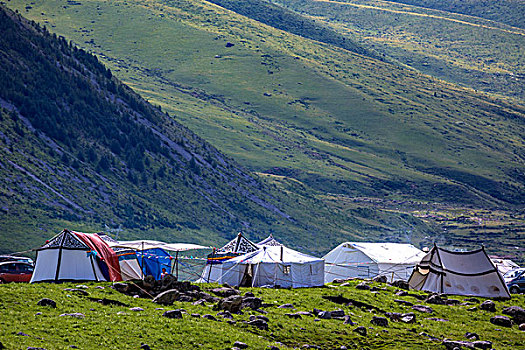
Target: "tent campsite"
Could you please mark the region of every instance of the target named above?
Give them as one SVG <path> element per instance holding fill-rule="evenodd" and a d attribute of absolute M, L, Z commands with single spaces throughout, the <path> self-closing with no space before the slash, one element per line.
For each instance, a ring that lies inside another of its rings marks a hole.
<path fill-rule="evenodd" d="M 497 297 L 504 298 L 510 298 L 509 292 L 501 276 L 496 268 L 487 255 L 483 247 L 477 250 L 468 252 L 455 252 L 434 246 L 432 250 L 424 257 L 414 270 L 408 282 L 412 289 L 422 290 L 432 292 L 493 298 Z"/>
<path fill-rule="evenodd" d="M 66 229 L 48 241 L 41 247 L 37 249 L 35 268 L 31 279 L 31 283 L 49 281 L 53 282 L 60 281 L 118 281 L 122 280 L 117 256 L 107 243 L 96 234 L 89 234 L 71 231 Z"/>
<path fill-rule="evenodd" d="M 346 242 L 339 245 L 323 257 L 325 261 L 325 283 L 329 283 L 336 279 L 357 278 L 373 278 L 379 275 L 383 275 L 392 281 L 400 279 L 407 280 L 410 276 L 414 267 L 421 259 L 426 254 L 411 244 L 391 243 L 376 243 Z"/>

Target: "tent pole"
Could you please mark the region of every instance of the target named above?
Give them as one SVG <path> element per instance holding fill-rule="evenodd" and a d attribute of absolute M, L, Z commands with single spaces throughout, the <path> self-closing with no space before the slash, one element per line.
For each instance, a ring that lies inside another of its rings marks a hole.
<path fill-rule="evenodd" d="M 144 241 L 141 242 L 142 247 L 141 254 L 141 263 L 142 261 L 141 268 L 141 279 L 144 280 Z"/>
<path fill-rule="evenodd" d="M 176 277 L 178 282 L 179 274 L 179 266 L 178 257 L 179 251 L 176 251 Z"/>
<path fill-rule="evenodd" d="M 211 271 L 213 267 L 213 258 L 215 255 L 216 249 L 214 248 L 212 252 L 212 263 L 209 264 L 209 269 L 207 283 L 210 283 L 211 273 Z M 208 264 L 208 261 L 207 262 Z"/>

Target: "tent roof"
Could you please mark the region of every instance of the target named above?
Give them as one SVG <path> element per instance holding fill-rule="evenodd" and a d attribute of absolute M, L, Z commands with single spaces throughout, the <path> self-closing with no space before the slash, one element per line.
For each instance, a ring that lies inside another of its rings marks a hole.
<path fill-rule="evenodd" d="M 425 253 L 411 244 L 399 243 L 379 243 L 357 242 L 345 242 L 335 249 L 340 247 L 353 248 L 359 250 L 377 263 L 402 264 L 418 264 L 425 255 Z"/>
<path fill-rule="evenodd" d="M 259 246 L 283 246 L 283 244 L 282 244 L 275 239 L 271 233 L 267 238 L 256 244 Z"/>
<path fill-rule="evenodd" d="M 249 240 L 240 232 L 237 237 L 232 240 L 224 246 L 217 251 L 222 252 L 247 253 L 259 250 L 258 246 Z"/>
<path fill-rule="evenodd" d="M 182 243 L 167 243 L 159 241 L 149 240 L 136 240 L 134 241 L 107 242 L 111 247 L 128 248 L 138 250 L 143 250 L 159 248 L 170 251 L 184 251 L 196 249 L 212 249 L 209 247 L 194 244 Z"/>
<path fill-rule="evenodd" d="M 323 259 L 304 254 L 283 246 L 266 246 L 256 251 L 245 254 L 231 259 L 226 262 L 231 263 L 241 263 L 254 264 L 267 262 L 302 263 L 323 261 Z M 282 261 L 281 258 L 281 253 L 282 255 Z"/>

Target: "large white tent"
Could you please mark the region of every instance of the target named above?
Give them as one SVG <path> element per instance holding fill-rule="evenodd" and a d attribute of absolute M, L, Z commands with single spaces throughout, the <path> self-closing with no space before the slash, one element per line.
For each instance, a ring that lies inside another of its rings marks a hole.
<path fill-rule="evenodd" d="M 85 243 L 79 238 L 75 232 L 67 230 L 63 231 L 48 241 L 41 247 L 37 251 L 35 268 L 30 282 L 61 281 L 107 281 L 98 264 L 95 252 Z"/>
<path fill-rule="evenodd" d="M 234 286 L 249 286 L 256 287 L 265 286 L 276 287 L 291 288 L 322 286 L 324 283 L 324 260 L 304 254 L 283 246 L 273 246 L 264 246 L 259 250 L 236 257 L 226 261 L 220 265 L 220 277 L 216 282 L 223 283 L 227 283 Z"/>
<path fill-rule="evenodd" d="M 411 244 L 391 243 L 375 243 L 345 242 L 335 248 L 323 257 L 325 261 L 325 282 L 329 283 L 336 279 L 357 278 L 373 278 L 379 275 L 384 275 L 389 280 L 407 280 L 410 276 L 414 267 L 426 254 Z"/>
<path fill-rule="evenodd" d="M 409 280 L 410 287 L 414 289 L 439 293 L 465 295 L 494 298 L 510 298 L 509 292 L 501 276 L 483 248 L 474 251 L 466 252 L 455 252 L 446 250 L 435 246 L 421 261 L 417 266 Z"/>

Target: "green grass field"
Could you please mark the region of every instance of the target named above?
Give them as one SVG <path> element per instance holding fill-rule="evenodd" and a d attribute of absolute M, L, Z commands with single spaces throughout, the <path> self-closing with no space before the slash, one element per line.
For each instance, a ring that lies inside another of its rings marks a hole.
<path fill-rule="evenodd" d="M 64 289 L 75 288 L 76 284 L 10 284 L 0 286 L 0 307 L 2 311 L 0 318 L 0 341 L 6 349 L 24 349 L 28 347 L 38 347 L 48 349 L 62 349 L 73 346 L 83 349 L 139 349 L 144 342 L 153 349 L 178 348 L 230 349 L 235 341 L 245 342 L 251 349 L 264 349 L 271 345 L 284 349 L 300 348 L 307 344 L 317 346 L 323 349 L 336 349 L 341 347 L 365 349 L 433 349 L 440 346 L 442 339 L 465 340 L 465 332 L 476 332 L 481 340 L 491 341 L 496 349 L 515 349 L 523 344 L 523 334 L 515 325 L 511 328 L 498 327 L 490 323 L 489 319 L 496 314 L 500 315 L 503 308 L 510 305 L 525 306 L 525 300 L 521 294 L 506 302 L 496 301 L 497 312 L 493 313 L 481 310 L 468 311 L 474 304 L 450 306 L 428 304 L 434 311 L 431 315 L 415 311 L 416 323 L 408 324 L 389 320 L 388 327 L 379 327 L 370 323 L 373 316 L 384 316 L 382 312 L 397 312 L 402 313 L 414 311 L 409 307 L 393 300 L 402 299 L 417 304 L 425 304 L 412 296 L 401 297 L 394 295 L 395 288 L 382 284 L 372 283 L 378 290 L 373 292 L 354 289 L 359 281 L 353 281 L 346 287 L 335 285 L 323 288 L 283 289 L 241 288 L 241 293 L 252 292 L 270 306 L 263 308 L 267 312 L 269 331 L 259 330 L 242 322 L 260 313 L 245 308 L 242 315 L 234 315 L 235 324 L 229 324 L 218 315 L 219 322 L 190 316 L 195 313 L 216 315 L 210 304 L 195 306 L 190 303 L 177 302 L 173 305 L 160 307 L 149 300 L 133 298 L 116 292 L 109 283 L 87 283 L 87 297 Z M 299 319 L 291 319 L 284 314 L 300 311 L 311 311 L 315 308 L 330 311 L 341 309 L 357 324 L 348 325 L 337 319 L 315 320 L 313 316 L 304 316 Z M 321 297 L 328 296 L 341 296 L 368 304 L 372 309 L 337 304 Z M 186 311 L 182 319 L 168 319 L 162 316 L 165 310 L 182 309 Z M 53 299 L 57 304 L 57 308 L 37 306 L 37 302 L 44 297 Z M 104 298 L 121 302 L 127 306 L 103 305 L 95 301 Z M 362 336 L 352 331 L 359 326 L 367 327 L 367 336 Z M 75 318 L 61 314 L 82 313 L 85 318 Z M 286 303 L 294 304 L 293 310 L 276 307 Z M 451 296 L 448 298 L 463 301 L 465 297 Z M 144 311 L 131 311 L 132 307 L 140 307 Z M 206 289 L 214 285 L 202 285 Z M 414 295 L 423 293 L 410 291 Z M 436 321 L 430 318 L 445 320 Z"/>

